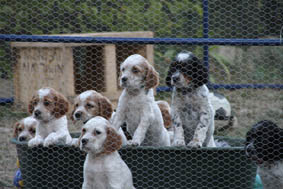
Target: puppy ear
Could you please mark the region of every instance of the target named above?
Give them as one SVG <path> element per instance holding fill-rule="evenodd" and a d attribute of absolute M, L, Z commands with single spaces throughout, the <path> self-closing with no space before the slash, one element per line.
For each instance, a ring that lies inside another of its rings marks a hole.
<path fill-rule="evenodd" d="M 99 110 L 99 115 L 97 116 L 101 116 L 108 120 L 111 118 L 113 111 L 112 105 L 109 99 L 103 96 L 104 97 L 99 98 L 98 102 Z"/>
<path fill-rule="evenodd" d="M 55 102 L 55 106 L 53 112 L 56 118 L 59 118 L 64 115 L 69 111 L 69 103 L 68 101 L 62 94 L 58 93 L 54 98 Z"/>
<path fill-rule="evenodd" d="M 76 108 L 74 106 L 73 110 L 70 115 L 70 119 L 74 122 L 73 114 L 74 114 Z"/>
<path fill-rule="evenodd" d="M 36 100 L 35 96 L 33 96 L 28 105 L 28 111 L 31 115 L 33 112 L 34 108 L 34 104 Z"/>
<path fill-rule="evenodd" d="M 81 139 L 85 133 L 85 131 L 84 133 L 82 129 L 81 132 L 81 133 L 78 139 L 78 147 L 80 147 L 80 146 L 81 141 L 80 143 Z"/>
<path fill-rule="evenodd" d="M 19 122 L 16 122 L 14 126 L 14 128 L 13 137 L 16 138 L 18 137 L 19 133 L 18 129 L 20 128 L 18 128 L 20 124 Z"/>
<path fill-rule="evenodd" d="M 154 88 L 159 85 L 159 76 L 158 72 L 155 71 L 154 67 L 149 64 L 148 63 L 147 71 L 145 79 L 145 89 L 147 90 L 151 88 Z"/>
<path fill-rule="evenodd" d="M 107 136 L 106 140 L 104 144 L 104 153 L 108 154 L 120 149 L 122 145 L 122 140 L 121 136 L 117 133 L 115 129 L 111 127 L 107 127 Z"/>
<path fill-rule="evenodd" d="M 160 102 L 157 103 L 160 109 L 162 116 L 165 128 L 168 129 L 171 127 L 172 123 L 171 116 L 168 108 L 170 108 L 166 106 L 168 105 L 163 104 Z"/>

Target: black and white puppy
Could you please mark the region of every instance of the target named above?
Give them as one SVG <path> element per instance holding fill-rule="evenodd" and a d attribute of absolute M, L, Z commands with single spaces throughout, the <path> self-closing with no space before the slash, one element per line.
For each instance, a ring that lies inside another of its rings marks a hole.
<path fill-rule="evenodd" d="M 225 123 L 222 127 L 216 126 L 215 127 L 216 131 L 219 132 L 224 131 L 231 128 L 236 126 L 237 124 L 237 119 L 235 115 L 233 113 L 232 115 L 231 105 L 227 98 L 223 95 L 219 93 L 215 92 L 209 92 L 209 98 L 213 108 L 215 112 L 215 116 L 214 119 L 217 120 L 225 122 Z"/>
<path fill-rule="evenodd" d="M 258 172 L 261 178 L 264 188 L 265 189 L 276 189 L 283 188 L 283 129 L 279 128 L 276 124 L 268 120 L 264 120 L 257 123 L 247 132 L 246 139 L 245 150 L 247 157 L 253 160 L 257 164 L 258 168 Z"/>
<path fill-rule="evenodd" d="M 171 105 L 171 113 L 173 122 L 174 134 L 173 145 L 187 145 L 193 147 L 215 147 L 215 144 L 213 136 L 214 130 L 214 111 L 209 98 L 209 91 L 206 85 L 208 81 L 208 70 L 193 53 L 187 51 L 183 51 L 176 56 L 175 60 L 171 63 L 166 80 L 166 84 L 170 87 L 173 87 L 173 91 Z"/>

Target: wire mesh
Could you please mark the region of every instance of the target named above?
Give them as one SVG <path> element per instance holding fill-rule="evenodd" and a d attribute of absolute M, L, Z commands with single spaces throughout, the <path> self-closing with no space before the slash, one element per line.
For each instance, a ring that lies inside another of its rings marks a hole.
<path fill-rule="evenodd" d="M 113 127 L 121 127 L 122 131 L 130 143 L 137 142 L 135 130 L 138 126 L 137 120 L 150 117 L 160 121 L 161 110 L 156 114 L 149 111 L 142 115 L 139 111 L 148 104 L 153 104 L 152 99 L 144 97 L 134 100 L 129 112 L 119 106 L 122 92 L 127 86 L 121 82 L 124 75 L 135 76 L 130 81 L 139 83 L 135 79 L 151 68 L 140 65 L 128 75 L 120 69 L 122 64 L 130 55 L 139 54 L 146 58 L 158 74 L 159 82 L 154 91 L 155 101 L 167 101 L 174 113 L 174 87 L 168 87 L 165 80 L 177 54 L 183 51 L 191 51 L 208 70 L 209 76 L 206 84 L 210 92 L 207 97 L 215 112 L 214 123 L 214 134 L 217 147 L 192 148 L 186 145 L 180 147 L 173 145 L 176 132 L 176 123 L 172 114 L 171 127 L 166 127 L 165 131 L 171 135 L 171 146 L 146 145 L 142 140 L 140 146 L 123 146 L 118 152 L 132 173 L 133 184 L 135 188 L 256 188 L 256 177 L 258 173 L 264 185 L 269 182 L 264 179 L 272 174 L 272 170 L 264 170 L 266 174 L 262 174 L 264 166 L 282 165 L 282 131 L 275 129 L 279 136 L 266 131 L 274 140 L 265 141 L 270 147 L 268 153 L 279 153 L 279 160 L 273 157 L 263 161 L 261 156 L 253 155 L 249 143 L 245 143 L 247 132 L 257 123 L 262 120 L 270 120 L 282 128 L 283 121 L 282 95 L 283 75 L 281 32 L 283 15 L 283 3 L 275 0 L 246 1 L 192 0 L 179 1 L 129 0 L 110 1 L 92 0 L 39 0 L 20 1 L 14 0 L 2 0 L 0 11 L 0 133 L 0 168 L 0 187 L 7 188 L 12 187 L 13 179 L 22 180 L 26 188 L 81 188 L 84 181 L 83 166 L 86 154 L 75 140 L 72 146 L 61 144 L 63 138 L 59 138 L 55 146 L 48 146 L 27 147 L 29 138 L 22 137 L 20 142 L 20 133 L 26 129 L 26 133 L 34 131 L 25 127 L 24 117 L 32 116 L 39 120 L 39 128 L 44 119 L 35 115 L 35 108 L 41 101 L 34 102 L 34 109 L 30 110 L 30 102 L 40 88 L 51 87 L 64 96 L 69 103 L 68 112 L 57 111 L 67 120 L 68 132 L 79 137 L 86 122 L 95 115 L 105 117 Z M 62 103 L 49 95 L 47 100 L 42 99 L 41 113 L 56 111 L 56 107 L 62 108 Z M 92 99 L 86 95 L 82 103 L 77 96 L 88 90 L 93 90 L 97 92 L 92 103 L 86 103 Z M 198 104 L 186 104 L 184 111 L 193 111 L 199 115 Z M 22 178 L 14 177 L 19 158 Z M 201 120 L 199 116 L 185 115 L 185 119 Z M 127 114 L 123 124 L 116 126 L 123 114 Z M 157 134 L 150 136 L 149 130 L 145 139 L 159 138 Z M 272 148 L 280 148 L 279 152 L 274 152 Z M 281 182 L 274 179 L 272 183 Z M 107 108 L 108 113 L 102 110 Z M 16 137 L 11 143 L 10 139 Z M 247 148 L 249 153 L 244 153 Z"/>

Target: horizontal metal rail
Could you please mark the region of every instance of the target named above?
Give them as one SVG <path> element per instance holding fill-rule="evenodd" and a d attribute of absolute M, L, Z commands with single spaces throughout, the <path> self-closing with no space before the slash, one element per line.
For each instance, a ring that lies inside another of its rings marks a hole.
<path fill-rule="evenodd" d="M 228 45 L 235 46 L 233 45 L 246 46 L 282 46 L 283 44 L 280 39 L 235 39 L 213 38 L 137 38 L 103 37 L 86 37 L 64 36 L 26 35 L 0 34 L 0 41 L 17 42 L 42 42 L 65 43 L 77 43 L 116 44 L 155 44 L 178 45 Z M 212 84 L 207 85 L 213 89 L 241 89 L 245 88 L 262 89 L 270 88 L 273 89 L 283 89 L 283 84 Z M 162 86 L 157 89 L 158 92 L 165 91 L 170 91 L 170 87 Z"/>
<path fill-rule="evenodd" d="M 178 45 L 182 45 L 180 44 L 187 45 L 228 45 L 232 46 L 236 45 L 241 46 L 282 46 L 283 44 L 280 39 L 240 39 L 234 38 L 236 39 L 218 38 L 132 38 L 110 37 L 92 37 L 60 36 L 35 35 L 22 35 L 4 34 L 0 34 L 0 41 L 19 42 L 42 42 L 65 43 L 92 43 L 115 44 L 155 44 Z"/>

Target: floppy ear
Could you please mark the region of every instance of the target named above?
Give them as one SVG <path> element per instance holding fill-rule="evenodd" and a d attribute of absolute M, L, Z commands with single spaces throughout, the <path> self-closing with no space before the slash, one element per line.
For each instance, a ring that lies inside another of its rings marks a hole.
<path fill-rule="evenodd" d="M 80 142 L 85 133 L 85 130 L 83 129 L 81 129 L 81 133 L 78 139 L 78 147 L 80 147 L 80 143 L 82 142 Z"/>
<path fill-rule="evenodd" d="M 169 111 L 167 107 L 164 105 L 160 103 L 158 103 L 158 105 L 160 109 L 164 123 L 165 128 L 168 129 L 171 127 L 172 123 L 171 116 Z"/>
<path fill-rule="evenodd" d="M 13 135 L 14 138 L 17 138 L 19 133 L 18 130 L 18 126 L 21 124 L 18 122 L 16 122 L 14 126 L 14 130 Z"/>
<path fill-rule="evenodd" d="M 98 116 L 101 116 L 108 120 L 111 118 L 113 111 L 112 105 L 109 99 L 103 96 L 104 97 L 99 98 L 98 100 L 99 112 Z"/>
<path fill-rule="evenodd" d="M 154 88 L 159 85 L 159 76 L 158 72 L 155 71 L 154 67 L 149 64 L 148 63 L 147 70 L 145 80 L 145 89 L 147 90 L 151 88 Z"/>
<path fill-rule="evenodd" d="M 64 115 L 69 111 L 69 104 L 68 100 L 62 95 L 63 94 L 57 93 L 54 98 L 55 102 L 55 106 L 53 112 L 56 118 L 59 118 Z"/>
<path fill-rule="evenodd" d="M 73 122 L 74 120 L 73 115 L 75 111 L 76 108 L 74 107 L 71 113 L 70 118 Z"/>
<path fill-rule="evenodd" d="M 107 136 L 106 140 L 104 144 L 104 153 L 108 154 L 120 149 L 122 145 L 122 140 L 121 136 L 117 133 L 115 129 L 111 127 L 107 127 Z"/>
<path fill-rule="evenodd" d="M 28 107 L 28 111 L 31 115 L 33 113 L 34 107 L 34 103 L 36 100 L 35 96 L 34 95 L 30 101 L 29 102 Z"/>

